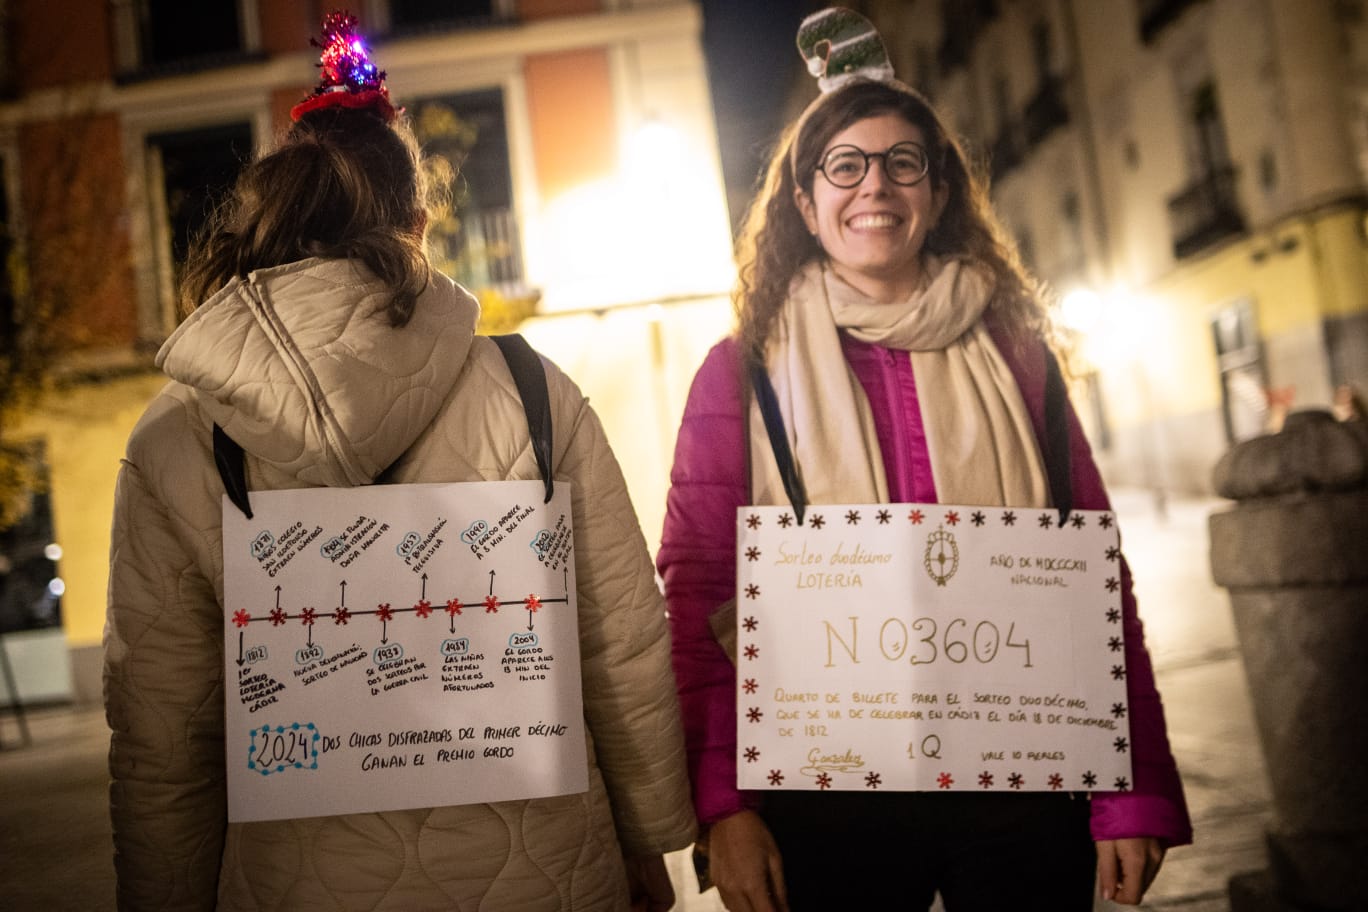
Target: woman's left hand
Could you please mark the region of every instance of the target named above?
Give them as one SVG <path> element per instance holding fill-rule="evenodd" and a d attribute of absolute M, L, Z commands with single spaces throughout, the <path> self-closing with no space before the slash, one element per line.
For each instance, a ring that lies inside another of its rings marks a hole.
<path fill-rule="evenodd" d="M 1098 881 L 1102 898 L 1122 904 L 1135 905 L 1139 903 L 1160 869 L 1166 851 L 1157 838 L 1149 837 L 1096 840 Z"/>

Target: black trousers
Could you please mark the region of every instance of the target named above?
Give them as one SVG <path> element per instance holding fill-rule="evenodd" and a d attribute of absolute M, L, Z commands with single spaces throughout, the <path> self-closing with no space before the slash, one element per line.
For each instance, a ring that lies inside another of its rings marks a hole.
<path fill-rule="evenodd" d="M 927 910 L 939 890 L 946 912 L 1047 910 L 1051 912 L 1092 912 L 1096 856 L 1089 830 L 1089 806 L 1086 798 L 1054 793 L 999 794 L 907 792 L 798 792 L 766 791 L 761 813 L 781 852 L 791 910 Z"/>

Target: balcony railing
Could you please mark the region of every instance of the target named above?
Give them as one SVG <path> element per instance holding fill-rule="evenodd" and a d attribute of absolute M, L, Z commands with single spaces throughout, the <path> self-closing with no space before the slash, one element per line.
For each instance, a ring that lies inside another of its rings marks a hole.
<path fill-rule="evenodd" d="M 524 269 L 517 221 L 513 212 L 506 208 L 467 211 L 460 215 L 461 228 L 458 234 L 444 236 L 435 230 L 429 237 L 435 259 L 440 267 L 449 272 L 458 282 L 472 289 L 495 288 L 504 293 L 513 293 L 524 286 Z"/>
<path fill-rule="evenodd" d="M 1191 255 L 1229 236 L 1241 233 L 1245 230 L 1245 222 L 1239 208 L 1236 190 L 1236 170 L 1232 165 L 1214 168 L 1169 200 L 1168 207 L 1175 256 L 1181 258 Z"/>
<path fill-rule="evenodd" d="M 1045 78 L 1036 94 L 1027 104 L 1024 114 L 1024 126 L 1027 143 L 1033 146 L 1041 142 L 1058 127 L 1068 124 L 1070 115 L 1064 96 L 1064 80 L 1052 75 Z"/>

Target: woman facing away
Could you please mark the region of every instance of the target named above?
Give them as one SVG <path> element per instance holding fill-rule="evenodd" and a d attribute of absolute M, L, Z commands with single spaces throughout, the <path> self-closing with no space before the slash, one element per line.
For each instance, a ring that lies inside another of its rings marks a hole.
<path fill-rule="evenodd" d="M 157 363 L 172 377 L 132 432 L 118 482 L 113 529 L 105 675 L 119 907 L 126 909 L 505 909 L 668 909 L 674 900 L 661 853 L 689 845 L 694 833 L 664 610 L 622 477 L 598 419 L 573 381 L 544 362 L 554 435 L 551 470 L 571 485 L 586 742 L 569 749 L 588 758 L 588 791 L 559 797 L 231 824 L 226 810 L 221 482 L 212 438 L 216 424 L 245 451 L 245 471 L 252 490 L 539 478 L 514 378 L 492 340 L 474 335 L 478 308 L 472 296 L 430 266 L 423 247 L 429 197 L 423 161 L 407 123 L 374 81 L 331 88 L 295 108 L 296 121 L 278 148 L 246 167 L 226 207 L 192 254 L 182 288 L 193 310 L 160 351 Z"/>
<path fill-rule="evenodd" d="M 1103 898 L 1138 904 L 1170 847 L 1191 842 L 1191 830 L 1127 571 L 1123 564 L 1123 617 L 1134 785 L 1127 793 L 1061 793 L 742 791 L 737 788 L 736 671 L 709 627 L 709 615 L 736 595 L 736 510 L 740 505 L 788 503 L 784 482 L 746 379 L 746 363 L 759 360 L 776 393 L 796 466 L 811 504 L 893 502 L 1049 506 L 1051 493 L 1044 458 L 1051 439 L 1068 450 L 1073 508 L 1109 510 L 1107 494 L 1073 409 L 1066 408 L 1067 433 L 1046 434 L 1047 318 L 1043 305 L 998 229 L 982 184 L 928 102 L 883 69 L 846 79 L 816 99 L 785 135 L 747 220 L 740 244 L 739 329 L 710 352 L 694 380 L 679 433 L 658 568 L 665 582 L 694 799 L 713 880 L 728 909 L 927 909 L 938 890 L 949 912 L 1005 909 L 1092 910 L 1095 880 Z"/>

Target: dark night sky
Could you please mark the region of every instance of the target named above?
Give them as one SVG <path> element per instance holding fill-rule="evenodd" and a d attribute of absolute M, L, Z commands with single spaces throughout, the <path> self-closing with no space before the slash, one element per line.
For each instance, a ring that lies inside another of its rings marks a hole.
<path fill-rule="evenodd" d="M 799 73 L 805 72 L 794 41 L 799 23 L 807 11 L 819 5 L 811 0 L 701 0 L 704 18 L 704 45 L 717 123 L 722 163 L 733 224 L 739 221 L 778 132 L 783 128 L 785 103 Z"/>

